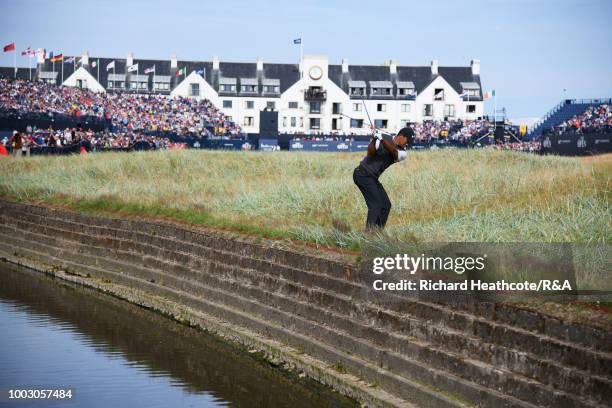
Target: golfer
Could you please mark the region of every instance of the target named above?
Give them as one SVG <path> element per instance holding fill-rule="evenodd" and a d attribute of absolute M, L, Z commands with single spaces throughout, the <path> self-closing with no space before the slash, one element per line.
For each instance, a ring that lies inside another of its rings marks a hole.
<path fill-rule="evenodd" d="M 354 170 L 353 177 L 354 182 L 360 190 L 365 200 L 368 210 L 366 224 L 366 230 L 384 229 L 391 207 L 391 203 L 385 189 L 378 179 L 389 166 L 406 158 L 407 154 L 406 148 L 413 144 L 414 134 L 412 128 L 406 127 L 401 129 L 393 139 L 388 135 L 383 136 L 380 132 L 375 130 L 374 136 L 368 146 L 366 157 L 361 161 L 358 167 Z"/>

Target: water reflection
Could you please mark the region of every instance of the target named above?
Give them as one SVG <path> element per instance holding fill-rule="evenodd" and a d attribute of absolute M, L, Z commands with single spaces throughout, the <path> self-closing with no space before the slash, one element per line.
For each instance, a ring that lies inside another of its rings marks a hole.
<path fill-rule="evenodd" d="M 72 404 L 35 401 L 29 403 L 21 401 L 15 406 L 156 407 L 337 407 L 354 406 L 353 402 L 310 380 L 288 377 L 279 370 L 256 360 L 245 352 L 237 351 L 213 337 L 171 321 L 149 311 L 91 290 L 72 286 L 37 273 L 15 268 L 0 262 L 0 375 L 0 390 L 15 387 L 69 387 L 75 390 Z"/>

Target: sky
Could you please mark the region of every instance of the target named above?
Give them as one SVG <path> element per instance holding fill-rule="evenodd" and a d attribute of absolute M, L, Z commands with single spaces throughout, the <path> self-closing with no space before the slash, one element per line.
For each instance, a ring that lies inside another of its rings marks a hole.
<path fill-rule="evenodd" d="M 97 0 L 0 0 L 0 40 L 3 45 L 16 41 L 18 51 L 17 66 L 28 66 L 28 60 L 19 53 L 29 46 L 67 55 L 79 55 L 86 49 L 91 55 L 124 58 L 131 50 L 136 58 L 169 59 L 173 53 L 180 59 L 209 61 L 216 55 L 223 61 L 254 62 L 258 56 L 266 62 L 298 63 L 300 48 L 291 41 L 301 36 L 305 54 L 325 54 L 331 64 L 339 64 L 342 58 L 348 58 L 350 64 L 382 65 L 388 59 L 398 60 L 401 65 L 427 65 L 436 58 L 441 66 L 468 66 L 471 59 L 480 59 L 483 90 L 496 90 L 498 108 L 505 107 L 509 118 L 540 117 L 563 99 L 612 97 L 612 0 L 378 0 L 374 1 L 316 0 L 227 0 L 221 1 L 197 0 Z M 12 53 L 1 53 L 0 66 L 13 66 Z M 486 111 L 492 113 L 493 103 L 487 100 Z"/>

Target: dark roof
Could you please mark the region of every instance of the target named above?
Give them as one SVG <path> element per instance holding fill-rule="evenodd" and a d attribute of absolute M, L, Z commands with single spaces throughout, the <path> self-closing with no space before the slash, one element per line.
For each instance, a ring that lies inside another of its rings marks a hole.
<path fill-rule="evenodd" d="M 14 67 L 0 67 L 0 77 L 5 78 L 14 78 L 15 74 Z M 18 79 L 22 79 L 26 80 L 30 78 L 30 72 L 29 68 L 22 68 L 18 67 L 16 76 Z M 36 72 L 36 69 L 32 67 L 32 77 L 33 79 Z"/>
<path fill-rule="evenodd" d="M 421 93 L 437 76 L 442 76 L 458 93 L 462 92 L 461 82 L 475 82 L 480 85 L 480 75 L 472 75 L 471 67 L 438 67 L 438 75 L 432 74 L 430 66 L 398 66 L 396 75 L 392 76 L 388 66 L 349 66 L 349 72 L 343 75 L 341 65 L 329 65 L 328 70 L 328 74 L 330 79 L 347 93 L 349 93 L 348 86 L 348 81 L 365 81 L 368 87 L 367 94 L 370 94 L 369 81 L 389 81 L 393 83 L 400 81 L 413 81 L 417 94 Z"/>
<path fill-rule="evenodd" d="M 438 75 L 444 78 L 458 93 L 462 92 L 461 82 L 474 82 L 481 86 L 480 75 L 472 75 L 471 67 L 439 67 L 437 75 L 432 75 L 430 66 L 398 66 L 396 75 L 391 76 L 389 66 L 350 65 L 348 73 L 343 74 L 341 65 L 335 65 L 329 64 L 328 73 L 330 79 L 348 94 L 348 81 L 365 81 L 367 85 L 367 95 L 370 95 L 370 81 L 389 81 L 394 84 L 398 81 L 413 81 L 417 94 L 422 92 Z M 262 79 L 278 79 L 280 83 L 280 93 L 284 92 L 300 79 L 299 64 L 287 64 L 263 63 L 263 73 L 258 75 L 256 63 L 230 62 L 219 62 L 219 72 L 213 73 L 212 67 L 213 63 L 209 61 L 184 61 L 178 60 L 178 69 L 185 67 L 187 76 L 193 71 L 204 70 L 204 78 L 215 90 L 219 91 L 219 77 L 234 78 L 257 78 L 259 82 L 259 95 L 262 95 Z M 108 84 L 106 67 L 110 62 L 115 61 L 115 70 L 107 71 L 119 74 L 127 74 L 126 58 L 107 58 L 89 57 L 89 64 L 87 68 L 93 77 L 99 79 L 100 84 L 106 88 Z M 139 74 L 144 74 L 144 70 L 155 65 L 157 75 L 171 76 L 171 90 L 183 80 L 186 76 L 175 77 L 176 69 L 172 69 L 170 60 L 135 59 L 134 64 L 139 63 Z M 55 69 L 58 74 L 57 79 L 60 84 L 62 64 L 64 71 L 64 81 L 73 73 L 74 64 L 55 62 Z M 0 76 L 12 76 L 13 71 L 12 67 L 0 67 Z M 29 78 L 29 72 L 27 68 L 19 68 L 18 76 L 25 79 Z M 47 60 L 43 65 L 43 70 L 51 72 L 53 64 Z M 99 69 L 92 67 L 92 61 L 99 61 Z M 236 95 L 241 95 L 239 86 Z M 82 57 L 76 57 L 78 61 Z"/>

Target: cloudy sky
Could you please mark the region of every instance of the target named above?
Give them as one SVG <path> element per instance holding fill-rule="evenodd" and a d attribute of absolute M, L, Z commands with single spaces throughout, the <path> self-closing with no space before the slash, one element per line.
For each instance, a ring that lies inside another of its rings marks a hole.
<path fill-rule="evenodd" d="M 441 0 L 437 1 L 389 0 L 366 1 L 324 0 L 293 1 L 279 0 L 260 2 L 245 0 L 208 1 L 112 0 L 97 1 L 87 0 L 0 0 L 0 39 L 3 45 L 15 41 L 19 52 L 29 46 L 67 55 L 81 54 L 86 49 L 93 55 L 124 57 L 130 50 L 139 58 L 168 58 L 175 52 L 181 60 L 211 60 L 215 54 L 223 61 L 254 61 L 258 56 L 267 62 L 297 62 L 300 48 L 291 42 L 296 37 L 303 37 L 305 54 L 327 54 L 331 63 L 339 63 L 342 58 L 348 58 L 350 63 L 378 65 L 389 59 L 399 60 L 401 65 L 428 65 L 432 59 L 438 59 L 442 66 L 468 65 L 471 58 L 481 59 L 483 88 L 497 90 L 497 107 L 505 107 L 511 118 L 540 116 L 563 98 L 612 97 L 612 0 Z M 0 66 L 13 65 L 13 54 L 1 53 Z M 27 66 L 29 60 L 18 55 L 18 66 Z M 491 112 L 492 104 L 487 102 L 487 111 Z"/>

